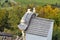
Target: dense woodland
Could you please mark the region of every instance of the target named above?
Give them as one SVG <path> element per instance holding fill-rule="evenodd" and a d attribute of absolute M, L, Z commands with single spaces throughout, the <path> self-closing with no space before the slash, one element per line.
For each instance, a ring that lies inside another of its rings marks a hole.
<path fill-rule="evenodd" d="M 22 17 L 26 11 L 26 12 L 27 8 L 31 8 L 32 9 L 34 7 L 36 8 L 36 13 L 40 14 L 38 16 L 43 18 L 53 19 L 54 20 L 53 40 L 60 40 L 60 8 L 57 7 L 54 7 L 54 6 L 47 4 L 43 6 L 37 5 L 36 7 L 35 4 L 30 4 L 26 6 L 22 6 L 18 3 L 17 4 L 11 3 L 8 4 L 8 3 L 5 4 L 5 3 L 2 6 L 0 2 L 0 30 L 2 32 L 10 33 L 14 35 L 18 35 L 21 36 L 21 30 L 19 30 L 17 26 L 19 24 Z M 7 5 L 6 5 L 7 4 Z M 17 4 L 18 4 L 18 5 Z"/>

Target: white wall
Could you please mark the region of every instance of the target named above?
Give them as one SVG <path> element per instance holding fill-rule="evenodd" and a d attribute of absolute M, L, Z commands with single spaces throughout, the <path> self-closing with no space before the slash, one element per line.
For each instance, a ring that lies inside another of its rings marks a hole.
<path fill-rule="evenodd" d="M 48 34 L 48 39 L 46 40 L 52 40 L 52 39 L 53 27 L 54 22 L 51 22 L 51 26 Z"/>
<path fill-rule="evenodd" d="M 38 36 L 36 35 L 26 34 L 26 40 L 47 40 L 47 37 Z"/>

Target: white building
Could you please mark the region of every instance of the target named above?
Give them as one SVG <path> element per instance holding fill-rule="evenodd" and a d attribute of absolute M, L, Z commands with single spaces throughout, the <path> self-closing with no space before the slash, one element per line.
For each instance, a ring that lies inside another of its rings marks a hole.
<path fill-rule="evenodd" d="M 21 22 L 18 26 L 19 28 L 20 29 L 24 31 L 26 35 L 25 38 L 27 38 L 22 40 L 52 40 L 52 36 L 53 28 L 54 21 L 50 19 L 48 19 L 37 17 L 35 13 L 30 11 L 30 9 L 28 9 L 28 10 L 24 16 L 22 17 Z M 23 35 L 24 37 L 24 34 Z"/>

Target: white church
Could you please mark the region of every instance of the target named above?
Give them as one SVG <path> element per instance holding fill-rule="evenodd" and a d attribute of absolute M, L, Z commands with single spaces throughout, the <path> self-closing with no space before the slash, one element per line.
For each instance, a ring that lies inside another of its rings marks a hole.
<path fill-rule="evenodd" d="M 38 14 L 35 12 L 35 8 L 33 8 L 33 12 L 32 10 L 31 12 L 29 8 L 22 18 L 20 24 L 18 26 L 19 29 L 23 31 L 22 32 L 23 40 L 52 40 L 53 27 L 54 21 L 55 20 L 48 19 L 37 17 Z"/>

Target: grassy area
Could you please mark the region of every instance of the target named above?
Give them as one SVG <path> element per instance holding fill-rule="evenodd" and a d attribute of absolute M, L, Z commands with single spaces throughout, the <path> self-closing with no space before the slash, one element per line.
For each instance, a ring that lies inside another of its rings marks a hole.
<path fill-rule="evenodd" d="M 60 0 L 14 0 L 21 3 L 21 5 L 33 4 L 38 5 L 50 4 L 57 4 L 55 3 L 60 4 Z"/>
<path fill-rule="evenodd" d="M 34 4 L 35 6 L 40 5 L 40 6 L 48 4 L 56 4 L 57 2 L 58 6 L 60 4 L 60 0 L 13 0 L 15 1 L 20 4 L 20 5 L 25 7 L 26 6 L 30 4 Z M 5 1 L 2 0 L 1 2 L 3 3 Z"/>
<path fill-rule="evenodd" d="M 44 4 L 57 4 L 55 3 L 60 4 L 60 0 L 13 0 L 20 3 L 21 3 L 21 5 L 33 4 L 41 5 Z M 6 0 L 1 0 L 1 2 L 4 2 Z"/>

